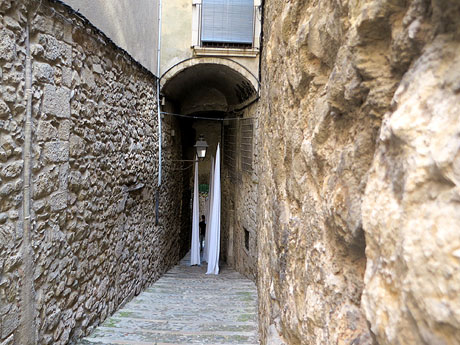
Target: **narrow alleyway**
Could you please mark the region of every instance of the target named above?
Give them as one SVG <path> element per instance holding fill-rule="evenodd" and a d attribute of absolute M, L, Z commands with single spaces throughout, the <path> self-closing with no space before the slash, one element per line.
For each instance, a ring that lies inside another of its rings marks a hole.
<path fill-rule="evenodd" d="M 219 275 L 205 275 L 206 265 L 199 267 L 189 267 L 190 258 L 188 254 L 182 261 L 168 272 L 152 286 L 131 301 L 109 318 L 88 337 L 82 340 L 78 345 L 91 345 L 102 344 L 109 345 L 122 344 L 151 345 L 174 344 L 178 345 L 197 344 L 228 344 L 249 345 L 258 344 L 256 300 L 257 296 L 255 284 L 238 273 L 224 266 Z"/>

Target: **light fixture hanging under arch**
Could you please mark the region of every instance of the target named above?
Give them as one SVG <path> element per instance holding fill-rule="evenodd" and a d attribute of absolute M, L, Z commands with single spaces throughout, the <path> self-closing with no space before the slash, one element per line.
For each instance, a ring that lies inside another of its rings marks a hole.
<path fill-rule="evenodd" d="M 206 141 L 205 140 L 203 135 L 200 135 L 194 146 L 195 148 L 196 146 L 197 155 L 199 159 L 203 159 L 205 158 L 208 145 Z"/>

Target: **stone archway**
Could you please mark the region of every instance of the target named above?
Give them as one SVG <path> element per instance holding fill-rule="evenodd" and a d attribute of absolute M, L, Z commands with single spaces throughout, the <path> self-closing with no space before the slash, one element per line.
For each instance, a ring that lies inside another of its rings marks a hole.
<path fill-rule="evenodd" d="M 239 108 L 252 101 L 258 97 L 259 89 L 259 83 L 257 77 L 252 74 L 246 67 L 230 59 L 213 57 L 194 57 L 196 58 L 187 59 L 175 65 L 165 72 L 160 79 L 161 92 L 169 101 L 175 105 L 174 108 L 182 114 L 189 114 L 214 111 L 223 112 L 228 112 Z"/>
<path fill-rule="evenodd" d="M 211 165 L 211 155 L 215 155 L 216 145 L 220 141 L 223 154 L 227 145 L 224 135 L 225 129 L 223 120 L 234 119 L 242 115 L 241 109 L 258 99 L 258 91 L 259 83 L 256 77 L 243 66 L 232 60 L 223 58 L 209 58 L 194 58 L 185 60 L 165 72 L 161 78 L 161 92 L 165 99 L 163 109 L 165 122 L 172 118 L 178 119 L 181 130 L 179 135 L 183 153 L 182 159 L 186 161 L 194 159 L 194 150 L 193 145 L 199 134 L 204 134 L 209 145 L 208 154 L 205 160 L 199 164 L 199 184 L 208 184 Z M 190 219 L 190 201 L 192 186 L 192 174 L 193 170 L 190 164 L 184 163 L 183 177 L 182 220 L 183 228 L 181 232 L 181 240 L 186 246 L 189 241 L 190 229 L 187 225 L 191 223 Z M 221 258 L 225 260 L 233 256 L 232 251 L 233 227 L 231 221 L 224 222 L 222 224 Z M 227 183 L 223 193 L 233 200 L 236 184 Z M 227 219 L 233 219 L 230 209 L 224 208 L 223 216 L 228 215 Z M 239 122 L 235 120 L 229 122 Z"/>

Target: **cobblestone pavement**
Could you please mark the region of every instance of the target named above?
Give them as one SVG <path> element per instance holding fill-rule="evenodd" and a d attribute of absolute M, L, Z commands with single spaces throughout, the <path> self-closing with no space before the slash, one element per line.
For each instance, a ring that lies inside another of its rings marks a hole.
<path fill-rule="evenodd" d="M 149 288 L 131 301 L 109 318 L 89 336 L 80 341 L 77 345 L 94 345 L 98 344 L 115 345 L 123 344 L 136 345 L 151 345 L 224 344 L 253 345 L 258 344 L 257 319 L 257 296 L 255 284 L 230 268 L 222 267 L 220 275 L 205 275 L 206 265 L 189 267 L 189 254 L 183 260 Z"/>

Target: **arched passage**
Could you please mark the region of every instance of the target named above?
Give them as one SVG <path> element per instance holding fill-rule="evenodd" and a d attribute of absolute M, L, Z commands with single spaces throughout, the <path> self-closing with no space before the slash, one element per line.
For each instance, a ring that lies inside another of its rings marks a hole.
<path fill-rule="evenodd" d="M 199 183 L 204 191 L 209 182 L 212 156 L 215 156 L 218 142 L 225 150 L 224 127 L 224 120 L 237 118 L 242 114 L 241 109 L 258 98 L 258 79 L 243 66 L 229 59 L 217 58 L 196 58 L 186 60 L 174 66 L 163 74 L 161 78 L 161 93 L 165 100 L 163 108 L 165 122 L 173 118 L 179 122 L 180 130 L 178 134 L 178 141 L 182 147 L 182 156 L 183 162 L 181 171 L 183 176 L 181 217 L 182 221 L 181 241 L 185 250 L 189 248 L 191 229 L 191 201 L 193 182 L 193 168 L 190 160 L 194 159 L 194 145 L 199 135 L 204 135 L 209 145 L 208 152 L 205 159 L 199 163 Z M 221 258 L 225 260 L 227 252 L 227 241 L 229 229 L 222 223 L 221 234 Z M 204 198 L 202 194 L 201 215 L 204 208 Z M 223 209 L 223 213 L 228 211 Z"/>
<path fill-rule="evenodd" d="M 225 112 L 233 111 L 244 105 L 258 96 L 259 86 L 257 78 L 244 66 L 230 59 L 211 57 L 197 57 L 195 58 L 187 59 L 173 66 L 162 75 L 160 80 L 161 90 L 166 99 L 175 105 L 176 110 L 183 114 L 189 114 L 212 111 Z"/>

